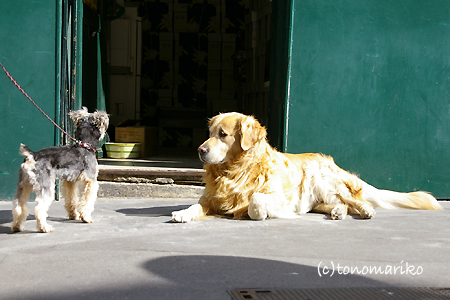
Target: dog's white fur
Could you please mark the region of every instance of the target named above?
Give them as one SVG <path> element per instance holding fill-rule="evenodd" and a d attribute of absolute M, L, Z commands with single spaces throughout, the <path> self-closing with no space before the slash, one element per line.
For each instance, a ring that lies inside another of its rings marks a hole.
<path fill-rule="evenodd" d="M 442 208 L 433 196 L 425 192 L 402 193 L 378 189 L 366 183 L 356 176 L 338 167 L 331 157 L 320 154 L 307 153 L 294 155 L 281 153 L 272 148 L 266 140 L 266 130 L 253 117 L 235 113 L 225 113 L 214 117 L 209 121 L 210 138 L 199 147 L 199 157 L 205 164 L 205 191 L 198 203 L 184 210 L 173 212 L 172 219 L 176 222 L 187 222 L 199 219 L 208 215 L 228 215 L 238 218 L 250 218 L 256 220 L 263 220 L 267 218 L 287 218 L 312 211 L 320 213 L 330 214 L 332 219 L 343 219 L 348 214 L 358 214 L 363 218 L 372 218 L 375 213 L 374 207 L 389 209 L 401 208 L 438 210 Z"/>

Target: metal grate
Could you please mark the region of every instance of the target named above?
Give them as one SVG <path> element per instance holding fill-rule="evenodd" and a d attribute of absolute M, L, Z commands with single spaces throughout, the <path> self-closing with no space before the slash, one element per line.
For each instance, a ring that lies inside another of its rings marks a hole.
<path fill-rule="evenodd" d="M 401 299 L 409 300 L 414 299 L 431 299 L 435 300 L 442 299 L 450 299 L 450 288 L 340 288 L 336 289 L 246 289 L 234 290 L 228 291 L 234 300 L 252 299 L 257 300 L 314 300 L 339 299 L 347 300 L 356 299 L 368 299 L 372 300 L 381 299 L 390 299 L 394 300 Z"/>

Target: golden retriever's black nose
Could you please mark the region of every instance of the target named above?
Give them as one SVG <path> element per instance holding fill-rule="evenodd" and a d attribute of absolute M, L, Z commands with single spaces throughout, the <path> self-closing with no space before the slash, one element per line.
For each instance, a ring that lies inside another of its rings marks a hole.
<path fill-rule="evenodd" d="M 201 145 L 198 149 L 199 154 L 205 154 L 209 152 L 209 148 L 205 146 Z"/>

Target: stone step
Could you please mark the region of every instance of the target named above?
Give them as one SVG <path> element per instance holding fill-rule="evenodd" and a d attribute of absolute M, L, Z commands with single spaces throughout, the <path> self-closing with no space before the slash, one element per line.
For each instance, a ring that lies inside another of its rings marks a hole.
<path fill-rule="evenodd" d="M 204 187 L 200 186 L 187 185 L 167 184 L 137 183 L 123 183 L 104 181 L 99 181 L 99 185 L 98 198 L 200 198 L 204 191 Z"/>
<path fill-rule="evenodd" d="M 133 198 L 151 198 L 155 197 L 170 198 L 197 198 L 202 195 L 204 188 L 202 184 L 202 177 L 205 172 L 203 169 L 184 167 L 175 168 L 171 167 L 156 166 L 150 166 L 153 164 L 138 162 L 140 161 L 113 162 L 106 160 L 100 160 L 98 177 L 99 185 L 98 198 L 124 197 Z"/>

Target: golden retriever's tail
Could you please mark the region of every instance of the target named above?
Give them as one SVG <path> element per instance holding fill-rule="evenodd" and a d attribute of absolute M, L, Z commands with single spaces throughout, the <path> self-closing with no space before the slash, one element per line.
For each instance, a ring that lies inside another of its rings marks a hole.
<path fill-rule="evenodd" d="M 371 203 L 374 208 L 395 209 L 412 209 L 435 210 L 442 210 L 442 207 L 434 197 L 428 193 L 424 192 L 419 192 L 403 193 L 386 190 L 380 190 L 364 182 L 363 187 L 363 198 L 367 201 Z"/>

